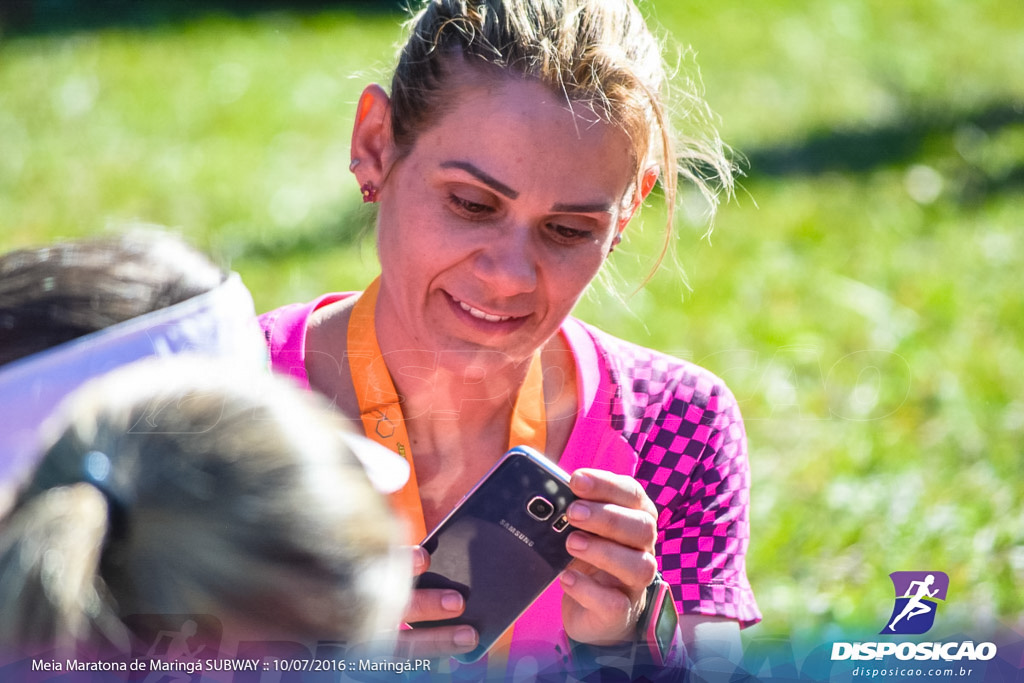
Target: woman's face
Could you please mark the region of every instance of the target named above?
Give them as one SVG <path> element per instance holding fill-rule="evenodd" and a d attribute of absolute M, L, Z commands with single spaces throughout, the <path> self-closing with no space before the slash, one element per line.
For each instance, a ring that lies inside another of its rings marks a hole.
<path fill-rule="evenodd" d="M 573 113 L 564 99 L 537 82 L 470 74 L 463 68 L 449 108 L 434 125 L 421 133 L 411 151 L 393 166 L 381 189 L 378 236 L 382 275 L 378 314 L 378 333 L 411 348 L 432 352 L 458 352 L 449 356 L 456 362 L 521 361 L 551 338 L 601 267 L 619 227 L 624 198 L 636 180 L 630 141 L 623 131 L 597 121 L 590 108 L 577 104 Z"/>

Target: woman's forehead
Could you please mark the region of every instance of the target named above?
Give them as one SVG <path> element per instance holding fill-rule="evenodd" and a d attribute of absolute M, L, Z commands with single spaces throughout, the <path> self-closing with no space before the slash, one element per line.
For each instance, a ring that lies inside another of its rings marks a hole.
<path fill-rule="evenodd" d="M 498 68 L 461 65 L 451 68 L 445 79 L 443 103 L 431 125 L 421 132 L 414 146 L 418 146 L 426 138 L 432 138 L 432 143 L 457 147 L 472 140 L 481 145 L 507 147 L 511 143 L 519 144 L 523 155 L 538 142 L 556 143 L 559 148 L 600 145 L 607 156 L 618 166 L 637 167 L 635 146 L 626 132 L 607 121 L 591 101 L 569 99 L 566 94 L 534 78 L 509 73 Z M 442 136 L 428 134 L 443 128 Z M 542 146 L 541 152 L 548 148 L 553 154 L 556 149 Z"/>
<path fill-rule="evenodd" d="M 576 199 L 593 195 L 618 200 L 634 180 L 636 167 L 631 142 L 624 132 L 608 124 L 594 120 L 592 110 L 568 106 L 565 100 L 538 83 L 508 80 L 499 88 L 463 88 L 449 111 L 416 141 L 416 156 L 429 167 L 457 167 L 464 161 L 520 192 L 555 186 Z"/>
<path fill-rule="evenodd" d="M 583 126 L 609 122 L 609 117 L 605 114 L 597 96 L 585 96 L 581 93 L 574 93 L 571 98 L 567 91 L 556 84 L 545 83 L 538 78 L 486 63 L 473 64 L 462 59 L 453 58 L 446 61 L 442 100 L 447 111 L 464 104 L 484 105 L 491 99 L 504 99 L 511 91 L 531 105 L 542 105 L 563 110 L 574 115 Z"/>

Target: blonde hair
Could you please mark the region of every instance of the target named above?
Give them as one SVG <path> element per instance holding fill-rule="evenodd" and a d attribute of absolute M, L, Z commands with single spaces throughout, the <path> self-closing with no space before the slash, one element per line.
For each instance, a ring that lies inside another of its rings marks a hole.
<path fill-rule="evenodd" d="M 632 0 L 429 0 L 410 21 L 410 34 L 400 53 L 391 88 L 392 133 L 400 154 L 409 152 L 418 135 L 445 113 L 448 60 L 461 59 L 469 64 L 486 65 L 538 81 L 565 95 L 570 102 L 586 102 L 606 122 L 623 130 L 633 142 L 634 169 L 638 177 L 634 192 L 640 192 L 640 173 L 650 165 L 658 165 L 668 213 L 660 263 L 670 243 L 679 175 L 703 193 L 713 217 L 721 193 L 732 194 L 734 169 L 710 120 L 710 113 L 695 82 L 688 79 L 680 93 L 690 135 L 674 135 L 666 98 L 667 80 L 660 45 Z"/>
<path fill-rule="evenodd" d="M 177 357 L 142 361 L 94 381 L 73 396 L 64 425 L 0 533 L 0 642 L 31 648 L 79 649 L 89 643 L 124 643 L 128 631 L 123 618 L 133 614 L 207 614 L 245 627 L 248 637 L 273 634 L 303 641 L 364 639 L 380 628 L 397 627 L 409 588 L 409 559 L 398 551 L 401 530 L 382 496 L 373 489 L 362 467 L 339 434 L 345 428 L 338 415 L 315 397 L 270 374 L 226 370 L 222 363 Z"/>

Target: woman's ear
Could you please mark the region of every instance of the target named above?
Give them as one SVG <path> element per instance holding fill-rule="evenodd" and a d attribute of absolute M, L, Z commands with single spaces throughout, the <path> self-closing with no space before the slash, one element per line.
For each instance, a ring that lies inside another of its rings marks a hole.
<path fill-rule="evenodd" d="M 651 166 L 646 169 L 641 180 L 640 192 L 641 196 L 641 201 L 647 198 L 647 197 L 653 189 L 658 179 L 660 173 L 658 166 Z"/>
<path fill-rule="evenodd" d="M 376 188 L 380 188 L 391 162 L 394 148 L 391 129 L 390 99 L 382 87 L 376 84 L 371 84 L 364 89 L 358 102 L 351 143 L 351 169 L 360 185 L 368 183 Z"/>
<path fill-rule="evenodd" d="M 643 174 L 640 179 L 639 186 L 634 194 L 633 200 L 630 206 L 620 217 L 618 225 L 618 232 L 621 233 L 639 208 L 641 204 L 647 197 L 653 189 L 659 176 L 659 170 L 657 166 L 651 166 L 644 170 Z"/>

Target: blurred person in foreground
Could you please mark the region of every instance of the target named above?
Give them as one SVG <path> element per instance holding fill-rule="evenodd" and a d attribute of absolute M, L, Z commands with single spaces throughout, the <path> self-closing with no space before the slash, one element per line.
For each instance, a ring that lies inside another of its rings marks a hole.
<path fill-rule="evenodd" d="M 266 313 L 262 318 L 274 368 L 325 395 L 346 414 L 359 415 L 366 433 L 410 460 L 414 475 L 397 497 L 417 544 L 512 445 L 531 445 L 572 474 L 571 488 L 582 499 L 570 507 L 572 566 L 516 623 L 510 639 L 490 651 L 487 677 L 518 676 L 524 671 L 581 676 L 615 661 L 630 676 L 682 677 L 689 666 L 680 648 L 652 642 L 653 596 L 669 589 L 680 618 L 673 642 L 685 641 L 691 660 L 727 667 L 738 661 L 739 629 L 761 619 L 747 576 L 749 472 L 744 428 L 735 399 L 720 379 L 697 365 L 619 340 L 568 315 L 623 238 L 632 219 L 659 180 L 668 206 L 665 249 L 669 248 L 678 177 L 704 195 L 712 206 L 733 188 L 733 169 L 696 89 L 679 82 L 682 135 L 674 134 L 661 49 L 632 0 L 431 0 L 419 3 L 388 91 L 376 84 L 365 88 L 357 105 L 349 163 L 364 201 L 375 204 L 380 276 L 361 293 L 335 293 Z M 474 649 L 477 635 L 471 626 L 447 624 L 401 632 L 409 649 L 439 657 Z M 416 590 L 405 620 L 428 623 L 458 617 L 465 603 L 458 590 Z M 418 572 L 430 561 L 421 551 Z"/>
<path fill-rule="evenodd" d="M 177 633 L 181 642 L 163 655 L 182 659 L 209 647 L 231 657 L 230 643 L 242 641 L 363 642 L 394 632 L 409 594 L 411 560 L 398 544 L 403 534 L 383 495 L 403 485 L 409 469 L 398 457 L 363 438 L 346 433 L 340 417 L 323 402 L 270 374 L 213 360 L 182 357 L 143 360 L 94 379 L 73 394 L 47 426 L 48 443 L 41 461 L 0 528 L 0 647 L 25 655 L 44 652 L 110 662 L 131 652 L 146 654 L 153 634 Z M 181 622 L 182 615 L 213 618 L 220 627 L 213 642 L 203 643 L 195 621 Z"/>
<path fill-rule="evenodd" d="M 8 252 L 0 256 L 0 514 L 7 507 L 16 484 L 30 473 L 40 453 L 38 428 L 62 400 L 84 381 L 124 364 L 149 356 L 188 353 L 231 359 L 259 369 L 267 356 L 256 324 L 252 297 L 236 273 L 227 273 L 177 235 L 154 227 L 136 227 L 120 233 Z"/>

